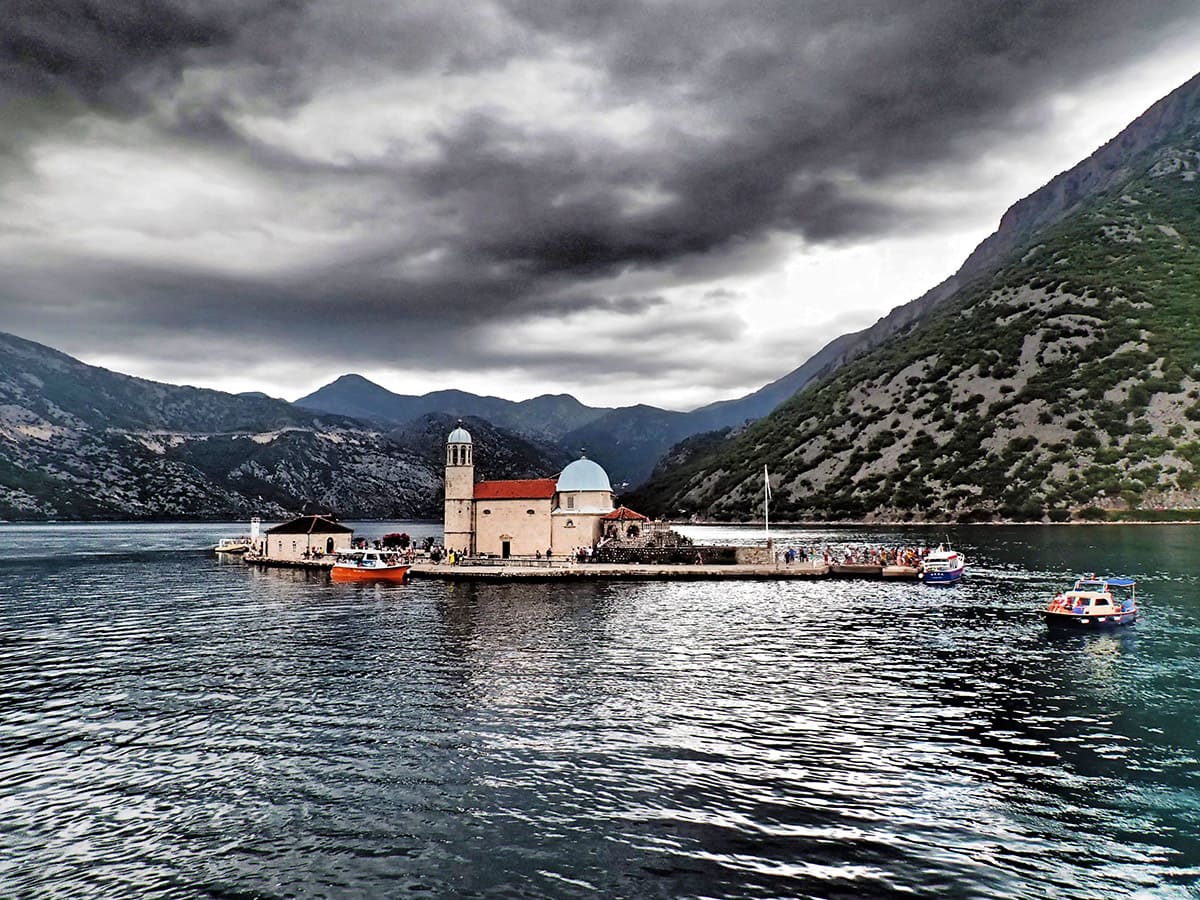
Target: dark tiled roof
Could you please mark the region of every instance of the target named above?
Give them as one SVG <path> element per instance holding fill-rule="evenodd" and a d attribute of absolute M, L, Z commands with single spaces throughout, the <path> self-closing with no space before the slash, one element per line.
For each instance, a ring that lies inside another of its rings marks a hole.
<path fill-rule="evenodd" d="M 526 479 L 524 480 L 488 481 L 476 483 L 474 487 L 474 499 L 479 500 L 528 499 L 551 499 L 556 492 L 556 479 Z"/>
<path fill-rule="evenodd" d="M 353 529 L 339 523 L 329 515 L 308 515 L 298 517 L 290 521 L 266 530 L 266 534 L 310 534 L 314 533 L 329 534 L 353 534 Z"/>

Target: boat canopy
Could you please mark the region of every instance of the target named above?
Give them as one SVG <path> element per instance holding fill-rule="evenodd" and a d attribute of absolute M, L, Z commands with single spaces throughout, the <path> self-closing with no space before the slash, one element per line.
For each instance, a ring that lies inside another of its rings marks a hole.
<path fill-rule="evenodd" d="M 1107 577 L 1102 580 L 1110 585 L 1120 587 L 1128 587 L 1136 585 L 1136 579 L 1125 577 Z"/>

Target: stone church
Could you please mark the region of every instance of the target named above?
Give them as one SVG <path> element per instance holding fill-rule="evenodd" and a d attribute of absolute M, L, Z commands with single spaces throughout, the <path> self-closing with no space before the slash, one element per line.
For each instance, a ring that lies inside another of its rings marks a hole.
<path fill-rule="evenodd" d="M 444 540 L 446 548 L 472 554 L 487 554 L 503 558 L 550 553 L 557 557 L 571 554 L 577 548 L 594 546 L 605 535 L 630 528 L 630 511 L 614 509 L 613 492 L 607 473 L 599 464 L 585 457 L 568 464 L 556 478 L 474 482 L 473 438 L 461 425 L 449 434 L 446 446 Z"/>

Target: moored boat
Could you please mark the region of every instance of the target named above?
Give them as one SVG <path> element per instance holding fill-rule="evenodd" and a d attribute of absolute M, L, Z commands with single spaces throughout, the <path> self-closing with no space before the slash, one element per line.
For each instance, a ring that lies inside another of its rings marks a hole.
<path fill-rule="evenodd" d="M 1077 580 L 1072 588 L 1055 596 L 1042 614 L 1044 621 L 1051 626 L 1090 630 L 1105 629 L 1132 624 L 1136 621 L 1138 609 L 1136 599 L 1136 580 L 1131 578 L 1107 576 L 1100 577 L 1090 574 Z"/>
<path fill-rule="evenodd" d="M 399 582 L 405 582 L 410 565 L 398 562 L 396 554 L 372 550 L 358 550 L 339 553 L 331 569 L 331 578 L 335 581 L 352 581 L 385 580 Z"/>
<path fill-rule="evenodd" d="M 257 547 L 260 535 L 260 518 L 256 516 L 250 519 L 250 533 L 242 535 L 236 538 L 222 538 L 212 550 L 218 554 L 245 554 L 253 552 Z"/>
<path fill-rule="evenodd" d="M 926 584 L 952 584 L 957 582 L 965 575 L 965 557 L 957 551 L 948 548 L 942 543 L 937 548 L 926 555 L 921 564 L 921 581 Z"/>

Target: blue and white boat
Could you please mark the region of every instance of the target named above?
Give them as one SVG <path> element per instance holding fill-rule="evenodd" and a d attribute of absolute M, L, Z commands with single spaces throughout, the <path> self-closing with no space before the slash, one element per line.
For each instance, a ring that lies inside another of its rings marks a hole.
<path fill-rule="evenodd" d="M 1041 614 L 1048 625 L 1088 630 L 1106 629 L 1135 623 L 1137 615 L 1136 580 L 1131 578 L 1109 576 L 1103 577 L 1089 574 L 1077 580 L 1072 588 L 1055 596 L 1048 607 Z"/>
<path fill-rule="evenodd" d="M 937 548 L 926 555 L 922 562 L 920 580 L 926 584 L 936 584 L 940 585 L 953 584 L 959 581 L 965 574 L 965 557 L 956 551 L 948 548 L 942 543 Z"/>

